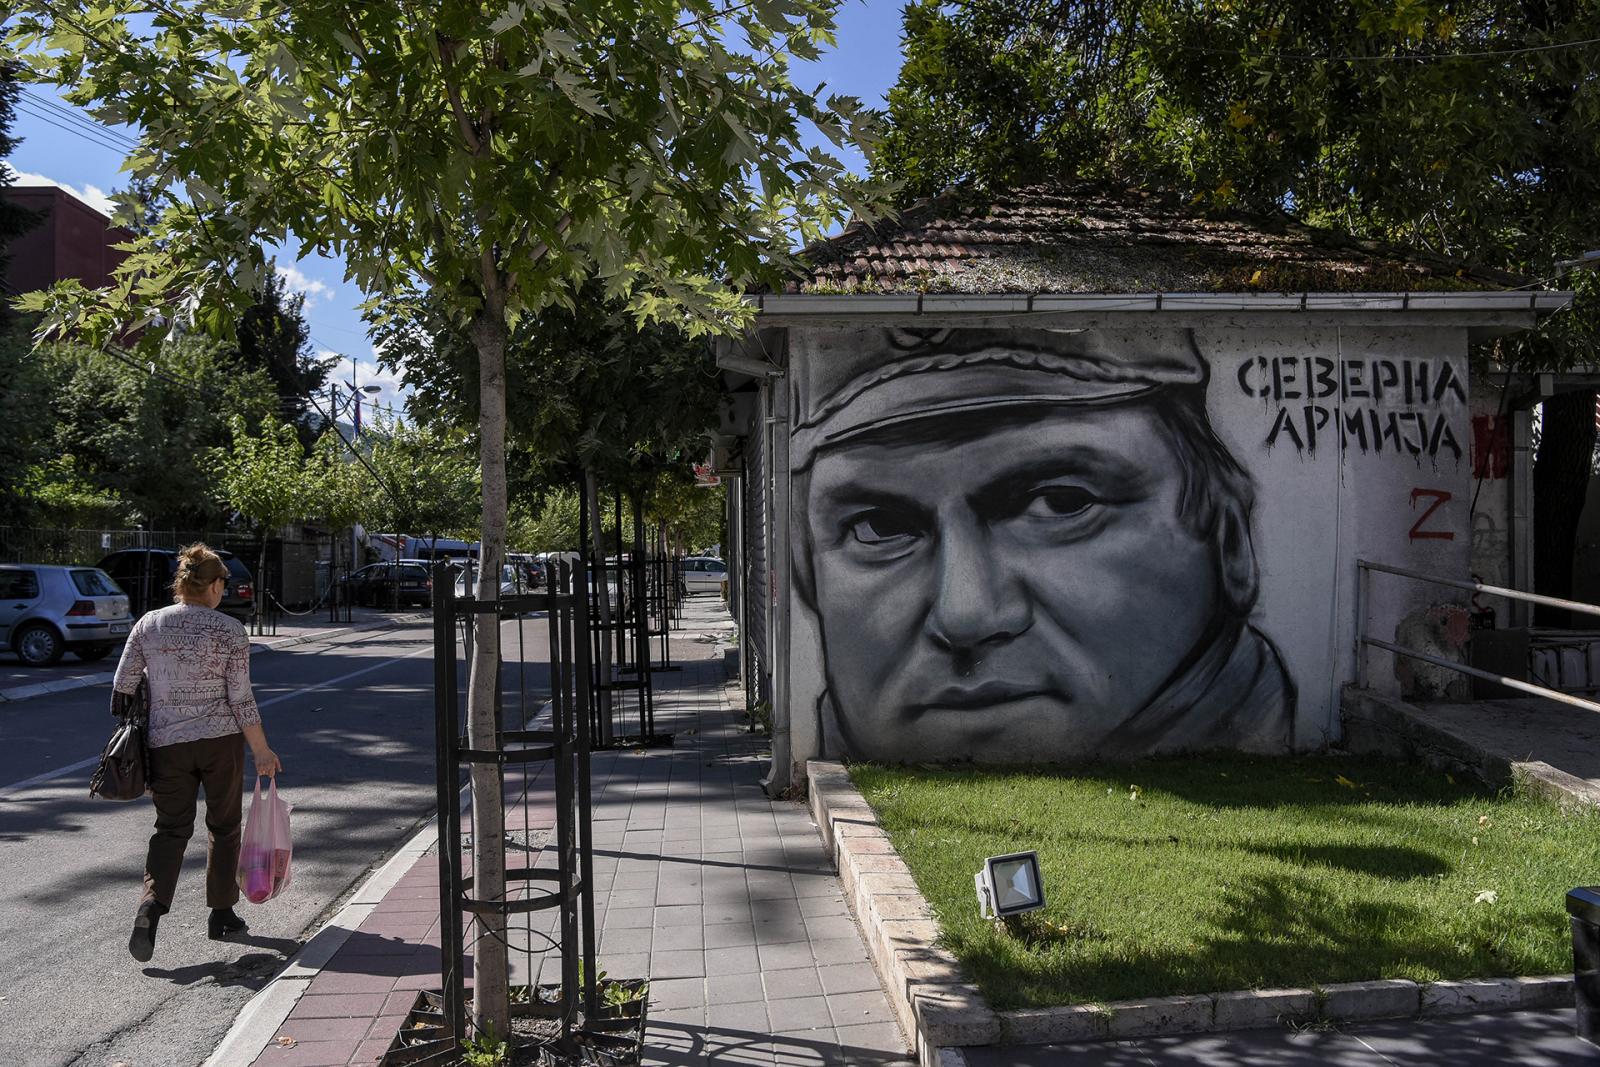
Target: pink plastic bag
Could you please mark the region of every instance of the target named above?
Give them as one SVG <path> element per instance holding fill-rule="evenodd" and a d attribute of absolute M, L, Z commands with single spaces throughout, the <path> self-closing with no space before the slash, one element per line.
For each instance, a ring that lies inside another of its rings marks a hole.
<path fill-rule="evenodd" d="M 238 873 L 238 883 L 246 898 L 252 903 L 262 903 L 275 897 L 291 884 L 292 849 L 290 822 L 291 804 L 277 796 L 275 778 L 271 779 L 267 800 L 263 803 L 258 775 L 253 799 L 243 835 Z"/>

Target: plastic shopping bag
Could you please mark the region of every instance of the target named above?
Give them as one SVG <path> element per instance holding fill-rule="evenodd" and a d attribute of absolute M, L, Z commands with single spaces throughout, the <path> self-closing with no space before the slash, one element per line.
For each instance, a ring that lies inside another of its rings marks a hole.
<path fill-rule="evenodd" d="M 271 779 L 267 799 L 263 804 L 259 775 L 242 839 L 238 878 L 240 889 L 251 903 L 262 903 L 275 897 L 290 885 L 292 850 L 290 827 L 291 804 L 277 796 L 275 778 Z"/>

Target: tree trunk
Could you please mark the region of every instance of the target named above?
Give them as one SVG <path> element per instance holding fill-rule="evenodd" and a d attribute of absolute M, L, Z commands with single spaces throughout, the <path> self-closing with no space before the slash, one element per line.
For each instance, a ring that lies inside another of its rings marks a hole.
<path fill-rule="evenodd" d="M 590 539 L 596 562 L 597 601 L 600 625 L 608 628 L 612 620 L 610 596 L 606 583 L 604 536 L 602 529 L 602 514 L 599 502 L 597 478 L 591 470 L 585 469 L 586 498 L 590 514 Z M 595 695 L 599 712 L 600 742 L 608 745 L 614 737 L 611 692 L 602 688 Z M 598 672 L 602 685 L 609 684 L 611 680 L 611 631 L 604 628 L 598 646 Z"/>
<path fill-rule="evenodd" d="M 1541 435 L 1533 473 L 1535 592 L 1547 595 L 1570 598 L 1572 594 L 1573 563 L 1577 529 L 1587 492 L 1596 437 L 1595 393 L 1589 390 L 1559 394 L 1544 401 Z M 1539 607 L 1535 613 L 1538 625 L 1565 627 L 1572 624 L 1568 611 Z"/>
<path fill-rule="evenodd" d="M 505 360 L 508 336 L 503 315 L 487 308 L 476 315 L 470 329 L 479 359 L 480 395 L 480 451 L 483 511 L 476 597 L 480 603 L 497 601 L 507 521 Z M 496 765 L 474 764 L 471 771 L 474 897 L 490 901 L 505 899 L 505 827 L 501 772 Z M 492 1034 L 499 1040 L 509 1034 L 508 960 L 505 915 L 484 912 L 475 918 L 481 928 L 474 944 L 473 1021 L 479 1035 Z M 467 732 L 472 749 L 498 749 L 499 615 L 496 611 L 474 613 L 467 710 Z"/>

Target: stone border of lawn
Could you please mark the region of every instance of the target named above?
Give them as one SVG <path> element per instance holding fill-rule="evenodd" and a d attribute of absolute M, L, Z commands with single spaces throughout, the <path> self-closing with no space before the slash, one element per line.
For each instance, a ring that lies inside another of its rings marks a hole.
<path fill-rule="evenodd" d="M 1419 983 L 1402 979 L 1341 983 L 1313 988 L 1234 991 L 995 1012 L 949 952 L 938 945 L 939 928 L 907 865 L 894 849 L 874 812 L 837 761 L 808 761 L 808 803 L 820 835 L 836 865 L 848 903 L 862 929 L 876 972 L 923 1067 L 963 1067 L 962 1046 L 1038 1044 L 1264 1028 L 1296 1022 L 1343 1022 L 1566 1007 L 1573 1003 L 1573 977 L 1562 975 Z"/>

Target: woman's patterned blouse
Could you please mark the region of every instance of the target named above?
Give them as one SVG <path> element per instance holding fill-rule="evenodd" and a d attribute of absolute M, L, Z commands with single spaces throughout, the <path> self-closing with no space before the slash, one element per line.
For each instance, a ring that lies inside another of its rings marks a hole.
<path fill-rule="evenodd" d="M 125 645 L 112 688 L 131 695 L 137 688 L 141 671 L 148 675 L 150 700 L 149 745 L 155 747 L 228 735 L 261 722 L 249 677 L 249 640 L 241 623 L 218 611 L 192 604 L 177 604 L 147 613 L 137 621 Z"/>

